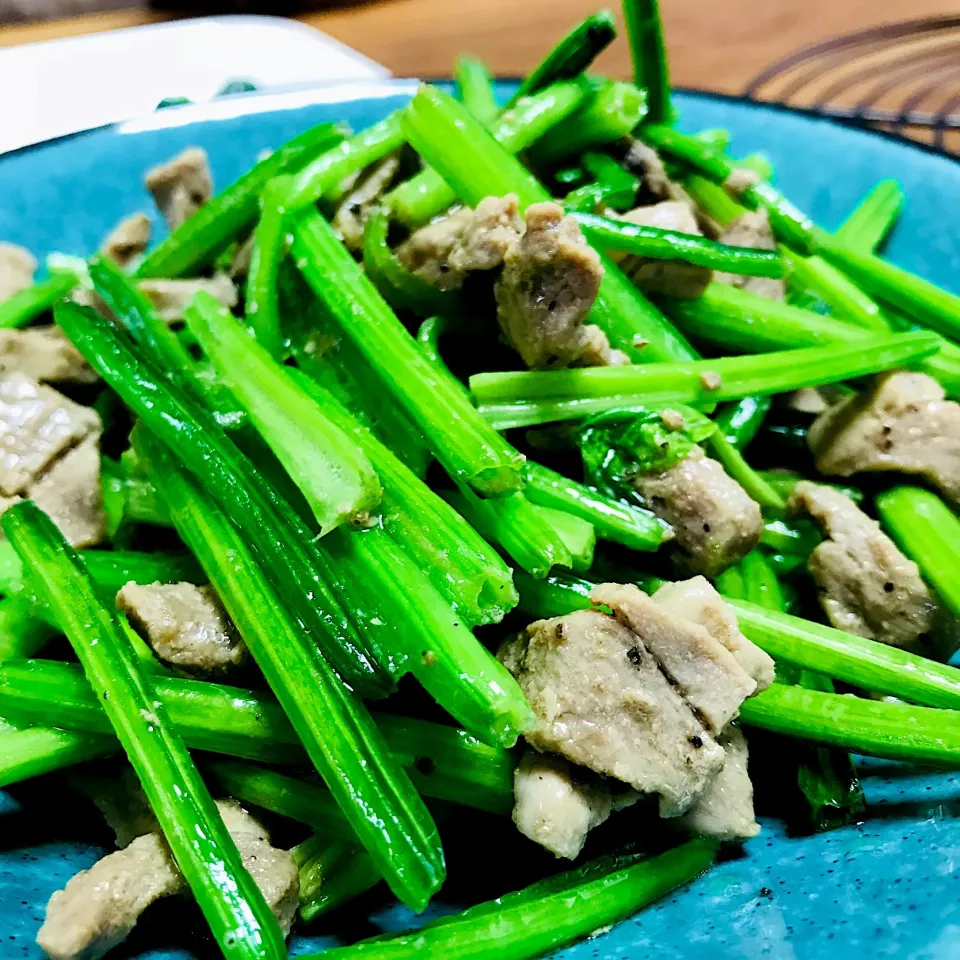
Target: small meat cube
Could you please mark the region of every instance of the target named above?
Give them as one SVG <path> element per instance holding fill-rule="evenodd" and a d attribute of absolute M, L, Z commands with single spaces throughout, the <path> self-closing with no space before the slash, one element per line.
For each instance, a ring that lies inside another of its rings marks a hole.
<path fill-rule="evenodd" d="M 184 279 L 147 279 L 140 282 L 140 288 L 152 303 L 160 317 L 168 323 L 182 322 L 184 313 L 198 291 L 205 291 L 215 298 L 224 306 L 231 309 L 238 304 L 238 295 L 236 286 L 226 274 L 219 273 L 210 278 Z"/>
<path fill-rule="evenodd" d="M 584 319 L 591 309 L 603 276 L 603 269 L 597 254 L 586 242 L 576 221 L 564 215 L 563 208 L 551 202 L 530 205 L 526 212 L 526 228 L 522 237 L 506 254 L 503 271 L 495 286 L 499 323 L 508 341 L 531 368 L 565 366 L 580 360 L 585 351 Z"/>
<path fill-rule="evenodd" d="M 721 242 L 730 245 L 774 252 L 777 248 L 767 211 L 747 211 L 731 223 L 720 237 Z M 767 299 L 782 301 L 786 295 L 786 280 L 745 276 L 722 272 L 716 274 L 715 279 L 719 282 L 731 285 Z"/>
<path fill-rule="evenodd" d="M 664 584 L 653 596 L 654 602 L 668 613 L 703 626 L 711 636 L 725 647 L 756 683 L 756 693 L 765 690 L 775 679 L 775 665 L 772 658 L 742 634 L 734 610 L 721 596 L 710 582 L 700 575 L 691 579 Z"/>
<path fill-rule="evenodd" d="M 355 185 L 351 187 L 338 206 L 332 221 L 332 225 L 345 244 L 353 251 L 361 249 L 365 223 L 371 211 L 389 186 L 397 172 L 400 162 L 399 153 L 394 153 L 368 169 Z"/>
<path fill-rule="evenodd" d="M 415 231 L 407 240 L 396 248 L 395 253 L 405 267 L 413 273 L 439 289 L 446 291 L 460 289 L 466 276 L 462 272 L 453 270 L 448 260 L 461 236 L 473 219 L 473 210 L 468 207 L 463 207 L 450 214 Z"/>
<path fill-rule="evenodd" d="M 75 547 L 90 547 L 102 542 L 106 534 L 106 520 L 104 511 L 101 475 L 101 461 L 98 434 L 92 434 L 55 461 L 29 488 L 28 495 L 55 523 L 69 543 Z"/>
<path fill-rule="evenodd" d="M 97 382 L 98 377 L 83 357 L 57 326 L 36 326 L 23 329 L 0 329 L 0 376 L 16 371 L 38 382 L 89 384 Z"/>
<path fill-rule="evenodd" d="M 935 597 L 920 577 L 917 565 L 905 557 L 875 521 L 867 515 L 846 495 L 830 487 L 804 481 L 798 483 L 788 505 L 792 513 L 808 513 L 822 528 L 829 538 L 815 548 L 808 562 L 808 567 L 820 590 L 820 602 L 831 623 L 838 629 L 923 654 L 931 642 L 951 654 L 957 642 L 944 635 L 950 621 L 941 610 Z"/>
<path fill-rule="evenodd" d="M 585 324 L 581 330 L 581 348 L 583 352 L 576 362 L 576 366 L 587 367 L 627 365 L 632 362 L 629 356 L 623 351 L 612 348 L 606 335 L 596 324 Z"/>
<path fill-rule="evenodd" d="M 753 786 L 748 773 L 748 747 L 746 739 L 740 729 L 732 725 L 725 729 L 717 740 L 724 749 L 725 759 L 723 767 L 679 822 L 681 826 L 695 834 L 727 840 L 744 840 L 756 836 L 761 830 L 755 818 L 753 799 Z"/>
<path fill-rule="evenodd" d="M 688 299 L 699 297 L 714 277 L 710 269 L 679 261 L 629 256 L 622 260 L 622 269 L 646 294 Z M 664 201 L 651 206 L 638 207 L 619 218 L 641 226 L 649 226 L 699 236 L 703 235 L 689 204 L 679 201 Z"/>
<path fill-rule="evenodd" d="M 934 378 L 921 373 L 895 372 L 879 377 L 873 389 L 838 403 L 819 416 L 809 430 L 808 443 L 821 473 L 846 476 L 865 471 L 893 471 L 922 475 L 956 502 L 960 502 L 960 404 L 945 399 L 945 391 Z"/>
<path fill-rule="evenodd" d="M 531 624 L 520 637 L 500 648 L 500 658 L 517 679 L 537 718 L 537 728 L 525 737 L 536 750 L 554 753 L 600 774 L 621 780 L 641 792 L 659 794 L 661 815 L 674 817 L 686 811 L 723 763 L 723 752 L 691 708 L 667 679 L 642 638 L 614 618 L 594 608 Z"/>
<path fill-rule="evenodd" d="M 8 243 L 0 243 L 0 302 L 6 301 L 32 284 L 37 266 L 36 259 L 24 248 Z"/>
<path fill-rule="evenodd" d="M 22 374 L 15 372 L 0 376 L 0 494 L 7 497 L 24 493 L 55 459 L 92 433 L 100 431 L 100 420 L 92 409 L 78 405 L 51 388 L 40 384 Z"/>
<path fill-rule="evenodd" d="M 737 482 L 728 476 L 719 463 L 706 457 L 697 446 L 685 458 L 662 473 L 641 475 L 634 480 L 634 485 L 654 513 L 673 527 L 681 564 L 691 571 L 713 576 L 740 559 L 756 546 L 762 531 L 761 510 Z"/>
<path fill-rule="evenodd" d="M 699 624 L 670 612 L 634 585 L 606 583 L 596 586 L 591 593 L 591 601 L 609 607 L 617 619 L 640 637 L 667 677 L 702 720 L 710 733 L 717 734 L 736 716 L 743 701 L 757 691 L 756 682 L 726 647 Z"/>
<path fill-rule="evenodd" d="M 145 184 L 153 196 L 171 231 L 179 226 L 210 200 L 213 194 L 213 184 L 206 151 L 194 147 L 186 150 L 173 159 L 148 171 Z"/>
<path fill-rule="evenodd" d="M 144 213 L 137 213 L 123 220 L 114 228 L 101 245 L 101 253 L 122 267 L 126 267 L 145 253 L 151 237 L 151 221 Z"/>
<path fill-rule="evenodd" d="M 117 608 L 125 613 L 159 658 L 188 673 L 213 674 L 222 673 L 244 664 L 247 656 L 246 647 L 211 587 L 187 583 L 139 585 L 131 581 L 125 585 L 117 595 Z"/>
<path fill-rule="evenodd" d="M 476 207 L 471 221 L 460 235 L 449 256 L 449 263 L 453 271 L 463 273 L 492 270 L 501 266 L 507 253 L 519 240 L 523 226 L 518 211 L 518 201 L 515 195 L 509 194 L 503 197 L 485 197 Z"/>

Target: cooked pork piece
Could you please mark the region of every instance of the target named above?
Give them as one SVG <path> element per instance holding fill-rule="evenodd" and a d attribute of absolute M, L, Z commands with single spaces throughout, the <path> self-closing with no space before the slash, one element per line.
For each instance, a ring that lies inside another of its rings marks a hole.
<path fill-rule="evenodd" d="M 506 253 L 503 271 L 495 286 L 499 323 L 507 340 L 520 354 L 526 364 L 533 368 L 566 366 L 579 361 L 584 355 L 589 335 L 584 333 L 583 321 L 593 304 L 603 276 L 603 270 L 598 255 L 586 242 L 575 220 L 564 215 L 562 207 L 552 203 L 537 203 L 526 210 L 526 229 L 520 240 Z"/>
<path fill-rule="evenodd" d="M 756 684 L 756 693 L 765 690 L 775 679 L 775 664 L 771 657 L 745 637 L 740 630 L 735 612 L 716 590 L 712 584 L 701 575 L 691 579 L 664 584 L 653 596 L 654 602 L 669 614 L 700 625 L 732 654 L 743 669 L 752 677 Z"/>
<path fill-rule="evenodd" d="M 202 290 L 213 296 L 224 306 L 231 310 L 238 302 L 238 295 L 236 286 L 226 274 L 219 273 L 210 278 L 182 279 L 147 279 L 140 282 L 140 289 L 147 296 L 162 319 L 169 323 L 181 322 L 186 309 L 198 291 Z"/>
<path fill-rule="evenodd" d="M 625 273 L 647 294 L 689 299 L 699 297 L 713 278 L 713 273 L 710 269 L 682 262 L 631 256 L 622 259 L 621 266 Z M 689 204 L 672 200 L 633 209 L 619 218 L 641 226 L 648 226 L 700 236 L 701 230 Z"/>
<path fill-rule="evenodd" d="M 894 372 L 878 378 L 873 389 L 836 404 L 818 417 L 808 432 L 808 441 L 821 473 L 846 476 L 865 471 L 896 471 L 924 476 L 953 500 L 960 502 L 960 404 L 945 399 L 945 391 L 935 379 L 922 373 Z"/>
<path fill-rule="evenodd" d="M 761 209 L 755 212 L 749 211 L 741 215 L 726 228 L 720 238 L 721 242 L 731 245 L 756 249 L 775 251 L 777 247 L 767 212 Z M 715 279 L 719 282 L 726 283 L 767 299 L 782 301 L 786 295 L 786 281 L 782 279 L 751 277 L 722 272 L 716 274 Z"/>
<path fill-rule="evenodd" d="M 332 221 L 333 226 L 347 246 L 352 250 L 359 250 L 362 246 L 365 223 L 371 211 L 390 185 L 399 168 L 400 160 L 399 153 L 394 153 L 368 169 L 349 190 L 338 206 Z"/>
<path fill-rule="evenodd" d="M 148 171 L 146 185 L 172 232 L 209 200 L 213 194 L 213 183 L 206 152 L 196 147 L 187 149 L 171 160 Z"/>
<path fill-rule="evenodd" d="M 16 294 L 30 286 L 34 281 L 34 276 L 37 266 L 37 262 L 30 252 L 23 248 L 13 244 L 0 242 L 0 302 L 6 301 Z"/>
<path fill-rule="evenodd" d="M 738 713 L 743 701 L 756 692 L 757 683 L 728 648 L 698 623 L 668 611 L 671 597 L 662 606 L 634 585 L 606 583 L 596 586 L 591 594 L 592 601 L 609 607 L 618 621 L 640 637 L 668 679 L 702 720 L 709 732 L 719 734 Z"/>
<path fill-rule="evenodd" d="M 132 581 L 124 586 L 117 595 L 117 608 L 126 613 L 135 629 L 141 634 L 159 658 L 188 673 L 213 674 L 222 673 L 243 664 L 247 657 L 247 649 L 211 587 L 187 583 L 139 585 Z"/>
<path fill-rule="evenodd" d="M 55 892 L 48 903 L 45 921 L 38 934 L 37 942 L 52 960 L 97 960 L 129 935 L 143 911 L 160 898 L 187 891 L 186 885 L 161 833 L 151 832 L 136 838 L 126 848 L 102 858 L 90 869 L 76 874 L 62 891 Z M 272 847 L 262 826 L 231 799 L 216 803 L 221 815 L 242 856 L 244 865 L 260 888 L 285 934 L 289 933 L 297 903 L 298 889 L 298 870 L 290 854 Z"/>
<path fill-rule="evenodd" d="M 944 616 L 935 597 L 920 577 L 917 565 L 905 557 L 875 521 L 867 515 L 846 495 L 830 487 L 804 481 L 798 483 L 788 505 L 792 513 L 809 513 L 829 538 L 815 548 L 808 562 L 808 567 L 820 590 L 820 602 L 831 623 L 838 629 L 916 652 L 928 652 L 930 643 L 949 652 L 956 648 L 956 641 L 945 635 L 950 618 Z"/>
<path fill-rule="evenodd" d="M 137 213 L 123 220 L 114 228 L 101 245 L 101 253 L 122 267 L 127 267 L 131 262 L 145 253 L 151 237 L 151 222 L 145 214 Z"/>
<path fill-rule="evenodd" d="M 57 326 L 31 326 L 25 329 L 0 329 L 0 376 L 16 371 L 38 382 L 88 384 L 97 382 L 98 377 L 83 357 Z"/>
<path fill-rule="evenodd" d="M 734 479 L 729 477 L 719 463 L 706 457 L 697 446 L 685 458 L 662 473 L 641 475 L 634 480 L 634 485 L 653 512 L 673 528 L 681 564 L 691 571 L 713 576 L 745 556 L 758 542 L 762 529 L 761 509 Z"/>
<path fill-rule="evenodd" d="M 531 624 L 521 636 L 501 647 L 500 658 L 517 680 L 536 714 L 537 728 L 525 737 L 535 749 L 558 754 L 595 772 L 618 779 L 641 792 L 659 794 L 661 815 L 675 816 L 686 811 L 723 763 L 723 751 L 663 672 L 644 639 L 613 617 L 594 609 Z M 679 620 L 675 628 L 682 633 L 695 628 Z M 651 603 L 661 620 L 669 619 Z"/>
<path fill-rule="evenodd" d="M 753 786 L 748 773 L 748 745 L 743 733 L 735 726 L 729 725 L 717 740 L 724 749 L 725 759 L 723 767 L 680 820 L 680 824 L 694 834 L 728 840 L 744 840 L 756 836 L 761 830 L 755 818 L 753 802 Z"/>
<path fill-rule="evenodd" d="M 501 266 L 507 253 L 519 240 L 523 227 L 518 210 L 518 201 L 515 195 L 509 194 L 503 197 L 487 197 L 481 200 L 474 211 L 471 219 L 450 252 L 449 264 L 455 273 L 465 274 L 469 272 L 493 270 Z"/>
<path fill-rule="evenodd" d="M 446 291 L 460 289 L 466 276 L 450 267 L 449 258 L 461 236 L 473 219 L 473 210 L 468 207 L 462 207 L 454 212 L 417 230 L 403 243 L 396 248 L 395 253 L 406 268 L 432 285 Z"/>

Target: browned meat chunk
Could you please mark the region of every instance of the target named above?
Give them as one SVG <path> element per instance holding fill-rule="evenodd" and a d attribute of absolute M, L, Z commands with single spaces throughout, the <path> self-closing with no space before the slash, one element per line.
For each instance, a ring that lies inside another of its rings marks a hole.
<path fill-rule="evenodd" d="M 759 506 L 748 496 L 739 484 L 727 475 L 719 463 L 706 457 L 698 447 L 681 461 L 660 474 L 650 474 L 637 477 L 634 484 L 653 512 L 673 528 L 681 562 L 689 570 L 713 576 L 745 556 L 758 542 L 762 529 L 762 520 Z"/>
<path fill-rule="evenodd" d="M 694 834 L 728 840 L 744 840 L 756 836 L 761 830 L 755 818 L 753 799 L 753 787 L 748 772 L 748 745 L 743 733 L 732 724 L 717 738 L 725 753 L 724 765 L 685 815 L 680 819 L 680 824 Z"/>
<path fill-rule="evenodd" d="M 486 271 L 496 269 L 503 264 L 506 254 L 517 243 L 523 227 L 518 212 L 518 202 L 515 195 L 509 194 L 503 197 L 485 197 L 476 207 L 471 221 L 460 235 L 449 256 L 449 263 L 454 272 L 464 274 L 473 271 Z"/>
<path fill-rule="evenodd" d="M 687 299 L 699 297 L 713 278 L 713 273 L 710 269 L 674 260 L 666 260 L 629 256 L 622 260 L 621 267 L 645 293 Z M 689 204 L 679 201 L 664 201 L 651 206 L 639 207 L 623 215 L 621 219 L 643 226 L 648 226 L 700 236 L 701 231 Z"/>
<path fill-rule="evenodd" d="M 400 161 L 399 153 L 394 153 L 368 169 L 349 190 L 339 204 L 332 220 L 332 225 L 349 248 L 356 251 L 362 247 L 364 227 L 371 211 L 388 188 L 398 170 Z"/>
<path fill-rule="evenodd" d="M 710 733 L 717 734 L 736 716 L 743 701 L 757 691 L 756 682 L 727 648 L 701 625 L 668 611 L 669 599 L 663 606 L 633 585 L 606 583 L 593 588 L 591 599 L 610 608 L 617 619 L 640 637 L 667 677 L 702 720 Z"/>
<path fill-rule="evenodd" d="M 552 202 L 530 205 L 526 213 L 526 228 L 522 237 L 506 254 L 503 271 L 495 286 L 499 322 L 506 338 L 531 368 L 566 366 L 581 359 L 587 350 L 583 322 L 593 304 L 603 276 L 603 270 L 598 255 L 586 242 L 575 220 L 564 215 L 562 208 Z"/>
<path fill-rule="evenodd" d="M 720 240 L 725 244 L 762 250 L 776 251 L 777 246 L 766 210 L 746 212 L 731 223 L 722 234 Z M 786 280 L 757 277 L 750 277 L 722 272 L 715 275 L 717 281 L 731 285 L 767 299 L 783 301 L 786 294 Z"/>
<path fill-rule="evenodd" d="M 173 159 L 148 171 L 145 184 L 153 196 L 171 231 L 178 227 L 208 201 L 213 196 L 213 183 L 206 152 L 196 147 L 185 150 Z"/>
<path fill-rule="evenodd" d="M 238 302 L 238 293 L 233 281 L 225 274 L 219 273 L 210 278 L 184 279 L 150 279 L 141 281 L 140 288 L 150 300 L 160 317 L 168 323 L 182 322 L 184 313 L 196 294 L 202 290 L 214 297 L 224 306 L 231 310 Z"/>
<path fill-rule="evenodd" d="M 139 213 L 122 220 L 105 239 L 101 247 L 101 253 L 122 267 L 126 267 L 136 259 L 145 253 L 151 237 L 151 222 L 145 214 Z"/>
<path fill-rule="evenodd" d="M 423 227 L 416 231 L 403 243 L 396 248 L 396 254 L 406 268 L 432 285 L 442 290 L 458 290 L 464 281 L 464 275 L 454 270 L 449 263 L 449 258 L 461 236 L 473 219 L 473 211 L 468 207 L 462 207 L 453 213 Z"/>
<path fill-rule="evenodd" d="M 743 669 L 752 677 L 756 684 L 756 692 L 764 691 L 775 679 L 775 664 L 771 657 L 745 637 L 740 630 L 735 612 L 716 590 L 713 585 L 701 575 L 691 579 L 665 584 L 653 596 L 654 602 L 669 614 L 699 624 L 731 653 Z"/>
<path fill-rule="evenodd" d="M 207 674 L 221 673 L 243 664 L 247 656 L 247 649 L 212 588 L 187 583 L 139 585 L 132 581 L 125 585 L 117 595 L 117 608 L 125 612 L 133 625 L 160 658 L 185 672 Z"/>
<path fill-rule="evenodd" d="M 920 577 L 917 565 L 905 557 L 875 521 L 864 513 L 849 497 L 830 487 L 804 481 L 797 484 L 789 504 L 792 513 L 809 513 L 829 538 L 815 548 L 808 562 L 808 567 L 820 590 L 820 603 L 835 628 L 920 653 L 933 641 L 938 648 L 946 644 L 955 650 L 956 642 L 942 635 L 948 623 L 932 593 Z"/>
<path fill-rule="evenodd" d="M 34 276 L 37 266 L 35 258 L 24 248 L 8 243 L 0 243 L 0 302 L 6 301 L 16 294 L 30 286 L 34 281 Z"/>
<path fill-rule="evenodd" d="M 685 812 L 723 763 L 723 753 L 700 719 L 667 679 L 644 639 L 613 617 L 594 609 L 531 624 L 522 636 L 500 648 L 500 658 L 517 679 L 537 718 L 537 729 L 526 736 L 535 749 L 558 754 L 595 772 L 621 780 L 641 792 L 659 794 L 661 815 L 672 816 Z"/>
<path fill-rule="evenodd" d="M 895 372 L 879 378 L 873 389 L 839 403 L 822 414 L 809 429 L 808 441 L 821 473 L 846 476 L 865 471 L 896 471 L 924 476 L 953 500 L 960 502 L 960 404 L 945 399 L 945 391 L 935 379 L 924 374 L 908 372 Z"/>
<path fill-rule="evenodd" d="M 39 382 L 88 384 L 97 382 L 98 377 L 83 357 L 57 326 L 36 326 L 23 329 L 0 329 L 0 377 L 15 371 Z"/>

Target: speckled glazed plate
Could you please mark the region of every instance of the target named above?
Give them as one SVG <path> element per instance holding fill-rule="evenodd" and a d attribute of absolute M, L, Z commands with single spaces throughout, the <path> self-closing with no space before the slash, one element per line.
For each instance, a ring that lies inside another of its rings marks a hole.
<path fill-rule="evenodd" d="M 791 838 L 777 820 L 763 820 L 763 833 L 745 845 L 743 855 L 720 864 L 693 885 L 608 932 L 559 954 L 566 960 L 644 960 L 777 958 L 783 960 L 832 960 L 843 957 L 949 960 L 960 957 L 960 779 L 953 775 L 871 761 L 860 764 L 869 807 L 863 823 L 818 836 Z M 55 250 L 87 255 L 120 216 L 153 208 L 141 184 L 144 169 L 193 143 L 209 150 L 217 183 L 226 184 L 248 167 L 260 152 L 323 120 L 345 120 L 360 129 L 401 105 L 414 90 L 411 81 L 356 84 L 291 94 L 231 98 L 211 105 L 165 110 L 142 122 L 106 128 L 0 157 L 0 238 L 28 246 L 39 256 Z M 960 293 L 960 165 L 948 157 L 889 137 L 866 133 L 793 112 L 710 96 L 683 94 L 677 97 L 684 128 L 725 127 L 732 131 L 734 154 L 766 151 L 787 194 L 825 226 L 834 227 L 879 177 L 895 177 L 904 185 L 909 202 L 888 252 L 895 261 Z M 108 840 L 104 831 L 55 781 L 39 781 L 0 794 L 0 959 L 41 957 L 34 940 L 49 895 L 106 851 L 92 842 Z M 214 955 L 191 911 L 159 904 L 114 958 L 186 960 Z M 382 930 L 406 927 L 413 920 L 405 910 L 374 898 L 290 942 L 294 956 Z M 504 892 L 540 860 L 531 845 L 505 830 L 490 864 L 458 864 L 457 871 L 494 874 L 492 891 Z M 450 910 L 463 894 L 460 888 L 449 891 Z"/>

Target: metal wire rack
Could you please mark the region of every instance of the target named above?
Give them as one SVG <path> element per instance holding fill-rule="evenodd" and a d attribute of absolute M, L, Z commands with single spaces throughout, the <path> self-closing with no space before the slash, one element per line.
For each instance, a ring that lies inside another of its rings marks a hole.
<path fill-rule="evenodd" d="M 804 48 L 768 66 L 748 83 L 743 93 L 748 98 L 797 106 L 827 116 L 903 134 L 960 153 L 960 16 L 942 16 L 882 25 L 854 33 L 840 35 Z"/>

